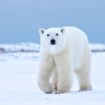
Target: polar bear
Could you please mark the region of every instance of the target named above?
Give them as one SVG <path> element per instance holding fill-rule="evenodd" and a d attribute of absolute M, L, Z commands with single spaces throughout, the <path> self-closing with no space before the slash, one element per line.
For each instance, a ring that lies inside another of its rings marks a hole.
<path fill-rule="evenodd" d="M 62 93 L 67 93 L 71 89 L 73 81 L 73 71 L 77 76 L 80 88 L 80 91 L 90 90 L 92 89 L 91 82 L 90 70 L 91 62 L 91 53 L 87 36 L 83 31 L 76 27 L 70 26 L 72 27 L 66 26 L 68 27 L 60 27 L 45 29 L 39 29 L 40 39 L 41 46 L 40 49 L 40 54 L 41 56 L 39 69 L 38 80 L 38 84 L 40 89 L 46 93 L 52 93 L 54 92 L 59 94 Z"/>

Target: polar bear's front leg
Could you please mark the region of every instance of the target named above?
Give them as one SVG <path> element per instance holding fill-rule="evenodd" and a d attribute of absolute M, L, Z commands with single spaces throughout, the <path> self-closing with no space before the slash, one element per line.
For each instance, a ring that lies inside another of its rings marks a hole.
<path fill-rule="evenodd" d="M 40 89 L 46 93 L 50 93 L 48 94 L 52 93 L 53 89 L 52 90 L 52 86 L 49 82 L 50 77 L 52 72 L 50 71 L 49 73 L 47 69 L 41 69 L 43 70 L 39 73 L 38 80 L 38 84 Z"/>
<path fill-rule="evenodd" d="M 57 89 L 57 94 L 64 93 L 70 92 L 68 91 L 71 89 L 72 85 L 72 78 L 73 66 L 71 61 L 70 60 L 68 55 L 64 53 L 63 55 L 62 53 L 60 57 L 59 55 L 54 58 L 56 58 L 55 62 L 56 61 L 58 76 L 58 80 Z"/>
<path fill-rule="evenodd" d="M 56 92 L 58 89 L 57 90 L 58 78 L 58 74 L 56 69 L 54 69 L 53 74 L 51 80 L 51 81 L 53 88 L 53 92 L 56 93 Z"/>
<path fill-rule="evenodd" d="M 61 93 L 65 93 L 69 92 L 70 88 L 71 88 L 70 75 L 67 74 L 70 72 L 66 73 L 60 73 L 59 71 L 59 75 L 58 88 L 57 93 L 60 94 Z"/>
<path fill-rule="evenodd" d="M 40 89 L 46 93 L 50 93 L 49 94 L 53 92 L 53 90 L 52 86 L 49 81 L 50 81 L 50 78 L 52 74 L 53 68 L 52 70 L 53 65 L 53 61 L 52 57 L 48 56 L 44 56 L 44 57 L 41 62 L 40 65 L 40 69 L 38 77 L 38 84 Z"/>

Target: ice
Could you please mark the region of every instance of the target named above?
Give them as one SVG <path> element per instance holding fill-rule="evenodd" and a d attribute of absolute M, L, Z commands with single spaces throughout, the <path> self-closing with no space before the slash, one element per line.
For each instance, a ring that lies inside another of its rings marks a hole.
<path fill-rule="evenodd" d="M 74 82 L 73 91 L 68 93 L 62 94 L 46 94 L 44 93 L 38 88 L 37 83 L 37 78 L 39 63 L 40 58 L 39 53 L 34 52 L 30 52 L 26 53 L 24 52 L 22 53 L 19 52 L 15 53 L 1 53 L 0 56 L 0 105 L 105 105 L 105 54 L 104 52 L 98 53 L 92 53 L 92 79 L 93 89 L 92 91 L 88 91 L 80 92 L 76 89 L 78 89 L 78 84 L 75 77 L 74 78 Z"/>
<path fill-rule="evenodd" d="M 12 44 L 0 44 L 0 51 L 1 53 L 6 52 L 6 53 L 9 52 L 9 53 L 12 52 L 39 52 L 40 48 L 40 45 L 35 43 L 29 42 L 28 43 L 24 43 Z M 97 44 L 90 44 L 90 47 L 93 52 L 97 52 L 98 51 L 99 52 L 100 50 L 100 52 L 104 51 L 105 53 L 105 45 L 104 44 L 100 44 L 96 43 Z"/>
<path fill-rule="evenodd" d="M 0 47 L 0 52 L 38 52 L 39 50 L 39 45 L 35 43 L 27 42 L 29 43 L 25 43 L 13 44 L 1 44 Z"/>

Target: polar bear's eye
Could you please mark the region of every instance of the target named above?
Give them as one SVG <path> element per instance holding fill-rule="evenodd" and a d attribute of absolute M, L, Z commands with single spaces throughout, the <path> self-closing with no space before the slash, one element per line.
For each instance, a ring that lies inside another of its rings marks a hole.
<path fill-rule="evenodd" d="M 48 33 L 47 36 L 50 36 Z"/>
<path fill-rule="evenodd" d="M 56 33 L 56 37 L 57 36 L 60 34 Z"/>

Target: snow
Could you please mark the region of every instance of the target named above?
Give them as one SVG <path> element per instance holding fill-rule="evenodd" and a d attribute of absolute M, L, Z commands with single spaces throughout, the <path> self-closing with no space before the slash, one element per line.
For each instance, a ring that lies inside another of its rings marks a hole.
<path fill-rule="evenodd" d="M 93 52 L 103 52 L 104 51 L 105 53 L 105 45 L 104 44 L 100 44 L 96 43 L 98 44 L 90 44 L 90 47 Z"/>
<path fill-rule="evenodd" d="M 91 49 L 105 49 L 105 45 L 104 44 L 100 44 L 96 43 L 98 44 L 90 44 Z"/>
<path fill-rule="evenodd" d="M 25 43 L 13 44 L 1 44 L 0 47 L 0 51 L 3 52 L 38 52 L 39 50 L 39 45 L 35 43 L 27 42 L 29 43 Z"/>
<path fill-rule="evenodd" d="M 1 53 L 5 52 L 7 53 L 10 52 L 8 53 L 13 52 L 39 52 L 40 48 L 39 44 L 34 43 L 30 42 L 26 43 L 22 43 L 14 44 L 0 44 L 0 51 Z M 105 51 L 105 45 L 104 44 L 100 44 L 96 43 L 97 44 L 90 44 L 90 47 L 93 52 L 100 52 Z"/>
<path fill-rule="evenodd" d="M 105 105 L 105 54 L 104 52 L 98 53 L 92 53 L 92 78 L 93 90 L 91 91 L 78 92 L 78 84 L 76 79 L 74 75 L 74 83 L 73 87 L 72 92 L 67 93 L 63 94 L 46 94 L 41 91 L 40 90 L 37 85 L 37 76 L 39 63 L 40 57 L 39 58 L 39 53 L 33 52 L 27 52 L 29 53 L 22 52 L 24 53 L 19 52 L 17 53 L 1 53 L 0 56 L 0 105 Z"/>

